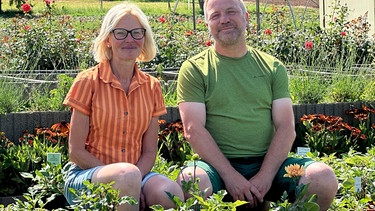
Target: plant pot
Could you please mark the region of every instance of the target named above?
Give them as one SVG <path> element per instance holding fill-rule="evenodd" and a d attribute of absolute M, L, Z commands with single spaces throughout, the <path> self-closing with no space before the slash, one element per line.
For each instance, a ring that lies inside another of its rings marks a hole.
<path fill-rule="evenodd" d="M 24 199 L 23 195 L 18 195 L 16 196 L 12 196 L 0 197 L 0 204 L 3 204 L 4 206 L 5 207 L 10 204 L 14 203 L 16 198 L 17 199 L 18 199 L 22 201 L 25 201 L 25 197 Z"/>

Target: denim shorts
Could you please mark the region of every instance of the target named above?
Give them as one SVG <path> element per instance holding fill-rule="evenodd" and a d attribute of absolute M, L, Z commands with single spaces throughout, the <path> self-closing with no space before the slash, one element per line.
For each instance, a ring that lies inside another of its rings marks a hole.
<path fill-rule="evenodd" d="M 68 190 L 71 188 L 78 190 L 85 188 L 84 184 L 82 183 L 85 181 L 90 181 L 91 183 L 91 179 L 93 174 L 100 166 L 99 166 L 92 168 L 83 170 L 75 164 L 71 162 L 70 162 L 66 164 L 64 168 L 65 176 L 64 195 L 67 201 L 70 205 L 74 205 L 74 195 Z M 152 177 L 152 176 L 159 175 L 158 173 L 152 172 L 147 173 L 142 180 L 142 189 L 148 179 Z"/>
<path fill-rule="evenodd" d="M 265 197 L 265 200 L 270 201 L 279 201 L 285 190 L 287 192 L 290 200 L 293 201 L 295 200 L 295 191 L 297 184 L 291 179 L 283 176 L 286 174 L 285 167 L 292 164 L 299 164 L 305 168 L 309 165 L 315 161 L 309 158 L 298 158 L 288 157 L 282 164 L 273 181 L 271 188 Z M 242 175 L 248 180 L 252 177 L 259 171 L 263 161 L 263 159 L 256 159 L 252 160 L 250 159 L 247 163 L 241 162 L 236 162 L 236 160 L 230 161 L 232 166 Z M 225 185 L 219 174 L 211 165 L 204 161 L 195 161 L 195 165 L 203 169 L 208 175 L 210 179 L 214 194 L 220 190 L 225 189 Z M 194 166 L 194 161 L 193 161 L 189 163 L 188 162 L 187 166 Z"/>

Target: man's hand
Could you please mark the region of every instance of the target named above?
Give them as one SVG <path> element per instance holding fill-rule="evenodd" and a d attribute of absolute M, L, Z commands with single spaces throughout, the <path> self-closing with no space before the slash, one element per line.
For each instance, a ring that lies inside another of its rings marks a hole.
<path fill-rule="evenodd" d="M 261 175 L 258 173 L 249 180 L 250 183 L 256 187 L 256 188 L 259 192 L 262 197 L 263 198 L 270 189 L 272 184 L 273 178 L 270 178 L 270 179 L 266 177 Z"/>
<path fill-rule="evenodd" d="M 258 186 L 261 187 L 261 186 L 253 184 L 251 181 L 247 180 L 242 175 L 237 172 L 234 172 L 228 176 L 226 180 L 224 180 L 228 193 L 233 197 L 233 200 L 238 200 L 245 201 L 249 202 L 249 206 L 252 208 L 263 202 L 263 198 L 265 194 L 262 194 L 260 190 L 258 190 Z"/>

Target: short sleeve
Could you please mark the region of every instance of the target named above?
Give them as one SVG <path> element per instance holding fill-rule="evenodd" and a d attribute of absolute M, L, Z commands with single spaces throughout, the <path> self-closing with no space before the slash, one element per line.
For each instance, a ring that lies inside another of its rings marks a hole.
<path fill-rule="evenodd" d="M 63 102 L 63 105 L 69 106 L 87 115 L 89 115 L 91 112 L 92 97 L 93 89 L 90 75 L 89 73 L 93 71 L 86 71 L 78 74 L 73 83 L 68 93 Z"/>
<path fill-rule="evenodd" d="M 204 78 L 202 77 L 202 73 L 199 71 L 200 67 L 196 64 L 189 60 L 186 60 L 182 65 L 179 72 L 177 86 L 177 102 L 178 104 L 182 102 L 199 102 L 204 103 L 205 101 L 205 89 Z"/>

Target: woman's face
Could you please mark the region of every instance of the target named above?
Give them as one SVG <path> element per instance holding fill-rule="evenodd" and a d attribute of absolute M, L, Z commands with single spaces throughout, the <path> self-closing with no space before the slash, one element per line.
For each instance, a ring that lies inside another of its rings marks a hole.
<path fill-rule="evenodd" d="M 135 16 L 129 14 L 124 16 L 119 22 L 114 29 L 109 35 L 107 42 L 107 44 L 112 50 L 112 60 L 116 60 L 120 61 L 127 60 L 133 60 L 135 61 L 137 57 L 141 54 L 144 44 L 145 39 L 143 35 L 145 34 L 142 29 L 143 27 Z"/>

